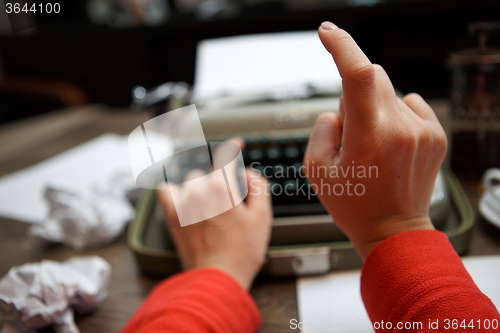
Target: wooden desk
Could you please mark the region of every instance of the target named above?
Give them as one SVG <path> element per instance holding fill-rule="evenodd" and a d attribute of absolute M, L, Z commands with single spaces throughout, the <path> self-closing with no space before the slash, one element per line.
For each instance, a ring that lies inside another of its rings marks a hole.
<path fill-rule="evenodd" d="M 45 248 L 35 248 L 30 246 L 26 239 L 27 224 L 7 219 L 0 218 L 0 276 L 4 275 L 11 266 L 48 259 L 62 261 L 74 255 L 99 255 L 109 262 L 113 268 L 113 272 L 109 289 L 109 296 L 100 309 L 94 313 L 77 319 L 77 324 L 82 332 L 118 332 L 140 305 L 145 297 L 159 280 L 152 279 L 139 274 L 133 254 L 127 246 L 126 235 L 122 235 L 115 243 L 100 249 L 79 253 L 67 247 L 55 245 Z M 69 112 L 58 112 L 6 126 L 0 127 L 0 176 L 34 164 L 104 133 L 113 132 L 124 135 L 149 118 L 146 114 L 133 114 L 124 110 L 110 110 L 103 107 L 87 107 Z M 258 278 L 251 291 L 262 313 L 263 325 L 261 332 L 290 332 L 289 319 L 298 318 L 295 283 L 295 278 Z M 468 255 L 479 255 L 500 254 L 500 233 L 478 222 L 474 228 L 474 236 Z M 477 183 L 462 183 L 477 213 Z M 441 101 L 434 101 L 432 105 L 445 124 L 446 104 Z"/>

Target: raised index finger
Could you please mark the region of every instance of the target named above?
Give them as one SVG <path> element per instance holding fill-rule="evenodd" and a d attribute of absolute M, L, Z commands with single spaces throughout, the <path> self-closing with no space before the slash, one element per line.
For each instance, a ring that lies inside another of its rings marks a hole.
<path fill-rule="evenodd" d="M 323 22 L 318 30 L 319 36 L 324 46 L 333 57 L 343 81 L 343 92 L 345 111 L 345 118 L 348 123 L 356 124 L 370 124 L 378 116 L 377 111 L 376 94 L 375 71 L 372 64 L 353 39 L 346 31 L 338 28 L 331 22 Z"/>

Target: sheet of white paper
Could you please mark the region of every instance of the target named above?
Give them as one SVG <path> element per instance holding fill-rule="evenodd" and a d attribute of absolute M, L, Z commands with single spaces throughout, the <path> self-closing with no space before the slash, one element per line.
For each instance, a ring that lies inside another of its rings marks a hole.
<path fill-rule="evenodd" d="M 354 329 L 356 332 L 373 332 L 369 323 L 369 318 L 363 305 L 360 293 L 360 270 L 338 272 L 322 276 L 314 277 L 302 277 L 297 280 L 298 313 L 299 317 L 295 323 L 289 322 L 292 329 L 296 326 L 298 331 L 299 321 L 304 325 L 300 327 L 302 333 L 348 332 Z M 356 325 L 355 330 L 352 325 Z"/>
<path fill-rule="evenodd" d="M 469 273 L 480 290 L 492 300 L 496 307 L 500 310 L 500 284 L 498 283 L 500 278 L 500 256 L 497 255 L 493 256 L 487 256 L 467 257 L 463 258 L 463 262 Z"/>
<path fill-rule="evenodd" d="M 92 184 L 106 181 L 114 174 L 119 172 L 128 173 L 132 176 L 128 147 L 127 137 L 114 134 L 105 134 L 35 165 L 0 178 L 0 215 L 9 218 L 32 223 L 42 223 L 47 214 L 47 206 L 44 202 L 43 193 L 46 184 L 53 181 L 71 184 L 85 190 Z"/>
<path fill-rule="evenodd" d="M 352 331 L 361 332 L 374 332 L 369 323 L 369 318 L 363 304 L 360 293 L 360 270 L 353 271 L 338 272 L 318 277 L 302 277 L 297 280 L 297 293 L 299 318 L 291 318 L 290 327 L 298 331 L 301 322 L 301 333 L 348 332 Z M 480 257 L 468 257 L 463 259 L 464 264 L 471 276 L 482 292 L 488 296 L 496 306 L 500 309 L 500 287 L 497 280 L 500 275 L 500 256 L 482 256 Z"/>
<path fill-rule="evenodd" d="M 341 78 L 331 56 L 324 48 L 316 31 L 280 33 L 248 35 L 206 40 L 202 41 L 198 44 L 195 76 L 194 95 L 195 100 L 203 100 L 224 95 L 236 95 L 255 94 L 294 90 L 309 84 L 319 88 L 327 89 L 337 92 L 341 92 Z"/>

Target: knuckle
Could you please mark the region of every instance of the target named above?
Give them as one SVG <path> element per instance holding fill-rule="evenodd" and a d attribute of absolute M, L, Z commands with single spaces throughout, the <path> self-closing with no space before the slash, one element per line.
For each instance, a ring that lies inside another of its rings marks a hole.
<path fill-rule="evenodd" d="M 369 63 L 363 62 L 359 62 L 352 65 L 350 71 L 350 78 L 353 80 L 360 82 L 370 82 L 374 80 L 375 78 L 375 69 L 373 65 Z"/>
<path fill-rule="evenodd" d="M 435 138 L 434 142 L 435 150 L 439 153 L 443 155 L 446 154 L 448 142 L 447 144 L 447 138 L 445 133 L 442 129 L 435 134 Z"/>
<path fill-rule="evenodd" d="M 402 149 L 409 152 L 414 153 L 418 147 L 419 141 L 417 137 L 413 131 L 409 126 L 405 126 L 400 128 L 396 131 L 395 139 L 394 139 L 396 147 L 399 149 Z"/>
<path fill-rule="evenodd" d="M 382 65 L 376 64 L 371 65 L 373 66 L 375 72 L 385 73 L 385 69 L 381 66 Z"/>
<path fill-rule="evenodd" d="M 429 147 L 432 146 L 434 138 L 432 137 L 434 136 L 431 129 L 430 129 L 426 126 L 422 126 L 422 128 L 419 133 L 419 141 L 418 139 L 419 146 L 425 147 Z"/>
<path fill-rule="evenodd" d="M 379 78 L 388 77 L 388 76 L 385 70 L 381 65 L 377 64 L 373 64 L 372 67 L 373 65 L 374 76 Z"/>

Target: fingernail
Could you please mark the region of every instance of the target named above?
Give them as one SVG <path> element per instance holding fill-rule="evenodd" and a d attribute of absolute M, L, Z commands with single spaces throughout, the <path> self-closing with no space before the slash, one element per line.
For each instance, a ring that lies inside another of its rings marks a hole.
<path fill-rule="evenodd" d="M 338 27 L 334 24 L 332 22 L 326 21 L 321 24 L 321 28 L 324 30 L 331 30 L 338 29 Z"/>

